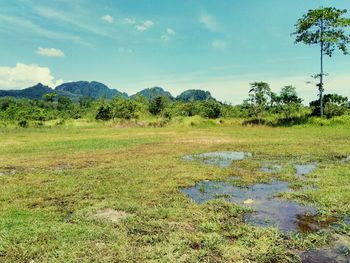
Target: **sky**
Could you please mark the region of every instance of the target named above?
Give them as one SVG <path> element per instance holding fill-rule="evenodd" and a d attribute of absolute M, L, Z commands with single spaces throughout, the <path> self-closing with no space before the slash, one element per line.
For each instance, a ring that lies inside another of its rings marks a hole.
<path fill-rule="evenodd" d="M 319 73 L 319 47 L 295 44 L 292 34 L 296 20 L 310 9 L 322 6 L 331 6 L 349 10 L 348 16 L 350 17 L 350 0 L 343 0 L 177 0 L 0 0 L 0 89 L 12 89 L 25 88 L 40 82 L 53 88 L 64 82 L 83 80 L 101 82 L 112 88 L 132 94 L 145 88 L 160 86 L 176 95 L 187 89 L 202 89 L 210 91 L 216 99 L 239 105 L 247 96 L 251 82 L 264 81 L 269 83 L 273 91 L 279 91 L 283 86 L 290 85 L 296 86 L 299 96 L 308 102 L 317 98 L 317 89 L 315 85 L 306 83 L 312 80 L 311 75 Z M 338 52 L 331 58 L 325 58 L 325 70 L 328 74 L 325 87 L 327 93 L 336 93 L 350 97 L 350 56 L 345 56 Z"/>

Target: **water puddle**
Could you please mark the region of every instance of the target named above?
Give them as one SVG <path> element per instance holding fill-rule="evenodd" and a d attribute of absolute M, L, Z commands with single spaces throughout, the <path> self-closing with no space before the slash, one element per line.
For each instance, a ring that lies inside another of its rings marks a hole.
<path fill-rule="evenodd" d="M 0 169 L 0 176 L 12 175 L 16 175 L 17 173 L 17 167 L 14 167 L 10 166 L 12 167 L 6 167 L 2 169 Z"/>
<path fill-rule="evenodd" d="M 341 162 L 345 163 L 350 162 L 350 155 L 348 155 L 348 156 L 342 159 Z"/>
<path fill-rule="evenodd" d="M 306 215 L 316 215 L 316 209 L 310 206 L 304 206 L 292 201 L 290 201 L 278 198 L 277 195 L 283 192 L 293 191 L 288 187 L 288 183 L 274 180 L 269 184 L 257 184 L 244 188 L 234 186 L 224 182 L 217 182 L 205 181 L 198 183 L 193 187 L 182 189 L 181 191 L 195 201 L 200 204 L 216 198 L 225 198 L 227 201 L 247 206 L 252 208 L 255 212 L 246 214 L 245 218 L 246 222 L 260 226 L 275 226 L 283 232 L 294 231 L 304 231 L 306 232 L 314 228 L 316 222 L 309 220 L 304 220 Z"/>
<path fill-rule="evenodd" d="M 225 168 L 229 167 L 232 163 L 234 161 L 244 160 L 244 159 L 252 156 L 252 154 L 251 153 L 239 152 L 231 152 L 228 151 L 224 152 L 215 152 L 205 153 L 194 155 L 190 155 L 183 157 L 184 160 L 189 161 L 199 161 L 205 164 L 210 165 L 216 165 L 220 167 Z"/>
<path fill-rule="evenodd" d="M 316 164 L 299 164 L 301 165 L 296 165 L 294 166 L 296 170 L 297 176 L 301 177 L 311 173 L 317 168 Z"/>
<path fill-rule="evenodd" d="M 337 263 L 341 262 L 342 263 L 346 263 L 350 262 L 350 238 L 346 236 L 336 235 L 336 240 L 333 245 L 333 247 L 320 249 L 321 250 L 312 250 L 304 252 L 301 253 L 300 256 L 303 263 L 318 263 L 322 262 L 333 263 Z"/>
<path fill-rule="evenodd" d="M 283 171 L 283 167 L 281 165 L 277 165 L 272 163 L 263 163 L 262 167 L 258 169 L 260 170 L 258 171 L 260 171 L 271 174 L 276 173 L 282 172 Z"/>

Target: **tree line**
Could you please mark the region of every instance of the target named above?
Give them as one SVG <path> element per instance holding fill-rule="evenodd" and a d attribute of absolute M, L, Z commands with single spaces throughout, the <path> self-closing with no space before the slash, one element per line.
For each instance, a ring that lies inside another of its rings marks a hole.
<path fill-rule="evenodd" d="M 45 121 L 55 120 L 78 119 L 82 118 L 100 121 L 106 121 L 122 119 L 126 120 L 135 119 L 143 120 L 153 118 L 161 118 L 166 121 L 179 117 L 185 117 L 198 116 L 209 119 L 226 118 L 237 118 L 244 119 L 245 123 L 263 124 L 272 119 L 276 125 L 296 124 L 305 121 L 311 117 L 319 115 L 320 109 L 318 100 L 312 101 L 307 107 L 302 104 L 303 100 L 298 95 L 294 86 L 284 86 L 279 93 L 272 92 L 268 83 L 264 82 L 253 82 L 249 91 L 248 98 L 240 105 L 233 105 L 212 99 L 197 101 L 189 101 L 171 100 L 163 95 L 150 100 L 141 96 L 131 99 L 116 97 L 110 100 L 102 98 L 96 100 L 86 97 L 80 98 L 77 103 L 66 97 L 57 95 L 52 93 L 44 95 L 42 100 L 18 99 L 8 97 L 0 98 L 0 120 L 15 123 L 22 127 L 27 127 L 30 121 L 42 126 Z M 348 98 L 337 94 L 328 94 L 323 96 L 324 114 L 327 118 L 349 114 Z"/>

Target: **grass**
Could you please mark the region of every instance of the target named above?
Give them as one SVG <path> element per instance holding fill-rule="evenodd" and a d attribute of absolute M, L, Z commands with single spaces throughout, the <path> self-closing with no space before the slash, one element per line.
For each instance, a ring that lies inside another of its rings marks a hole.
<path fill-rule="evenodd" d="M 255 127 L 244 127 L 225 120 L 221 125 L 213 123 L 201 124 L 199 120 L 186 120 L 186 125 L 173 125 L 163 128 L 116 128 L 113 124 L 73 122 L 58 126 L 22 129 L 16 128 L 0 128 L 0 235 L 0 262 L 97 262 L 299 262 L 297 250 L 321 246 L 329 242 L 332 233 L 341 230 L 337 229 L 311 234 L 293 234 L 287 237 L 273 228 L 260 228 L 243 223 L 244 208 L 219 199 L 200 205 L 192 202 L 178 190 L 182 187 L 190 186 L 204 179 L 225 180 L 234 175 L 241 175 L 243 184 L 270 181 L 272 176 L 256 170 L 262 160 L 276 160 L 287 165 L 285 174 L 278 177 L 299 186 L 312 185 L 317 188 L 284 195 L 296 201 L 314 204 L 323 216 L 336 216 L 342 224 L 342 218 L 350 216 L 350 163 L 340 163 L 339 158 L 350 153 L 350 131 L 348 127 L 310 126 L 283 128 Z M 237 162 L 227 170 L 184 161 L 180 158 L 185 155 L 218 150 L 246 151 L 254 153 L 254 158 Z M 318 161 L 321 167 L 303 180 L 293 177 L 293 168 L 287 164 L 291 161 L 297 162 Z M 97 210 L 111 208 L 133 214 L 118 223 L 93 219 Z M 350 235 L 350 228 L 344 223 L 341 228 L 342 234 Z"/>

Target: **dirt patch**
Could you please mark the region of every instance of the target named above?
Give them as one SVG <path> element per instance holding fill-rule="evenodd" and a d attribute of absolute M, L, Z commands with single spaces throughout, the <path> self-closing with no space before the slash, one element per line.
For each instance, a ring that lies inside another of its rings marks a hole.
<path fill-rule="evenodd" d="M 110 221 L 116 223 L 120 222 L 121 220 L 131 215 L 132 214 L 127 213 L 123 211 L 122 211 L 109 208 L 101 210 L 100 210 L 96 212 L 93 217 L 95 219 L 109 220 Z"/>

